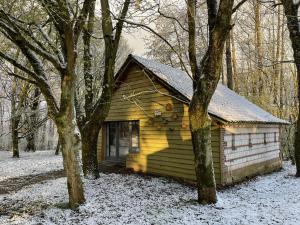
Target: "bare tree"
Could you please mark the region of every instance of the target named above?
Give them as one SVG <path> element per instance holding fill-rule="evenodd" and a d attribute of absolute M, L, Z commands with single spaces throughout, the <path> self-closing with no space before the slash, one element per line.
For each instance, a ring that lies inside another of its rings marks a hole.
<path fill-rule="evenodd" d="M 298 102 L 299 104 L 300 98 L 300 39 L 299 14 L 299 10 L 300 2 L 298 1 L 285 0 L 281 0 L 282 3 L 284 8 L 285 15 L 287 19 L 287 24 L 294 54 L 294 59 L 296 67 L 297 74 Z M 300 107 L 298 107 L 298 114 L 297 125 L 295 136 L 294 148 L 295 154 L 295 161 L 297 170 L 296 172 L 296 176 L 300 178 L 300 116 L 299 118 L 300 112 Z"/>
<path fill-rule="evenodd" d="M 34 4 L 34 10 L 37 10 L 45 14 L 44 26 L 51 25 L 55 32 L 57 39 L 53 42 L 40 25 L 40 21 L 35 21 L 34 17 L 30 17 L 27 21 L 23 18 L 18 17 L 14 14 L 13 6 L 7 5 L 6 2 L 1 3 L 0 14 L 0 32 L 17 47 L 18 47 L 23 55 L 30 64 L 33 69 L 28 69 L 8 55 L 2 52 L 0 54 L 1 58 L 26 73 L 29 78 L 19 77 L 38 86 L 46 101 L 49 115 L 55 122 L 60 136 L 64 162 L 64 167 L 66 171 L 69 195 L 69 202 L 72 209 L 85 201 L 83 187 L 80 172 L 78 153 L 80 146 L 80 137 L 76 129 L 74 96 L 75 92 L 75 84 L 76 78 L 75 69 L 77 54 L 76 50 L 79 37 L 88 14 L 88 8 L 95 0 L 85 0 L 82 4 L 63 1 L 59 1 L 39 0 L 39 5 Z M 60 99 L 57 99 L 50 86 L 45 66 L 41 59 L 50 64 L 60 75 L 61 84 L 60 93 Z M 36 13 L 34 11 L 28 13 Z"/>
<path fill-rule="evenodd" d="M 91 4 L 89 8 L 89 17 L 83 33 L 84 53 L 84 72 L 85 96 L 84 115 L 79 109 L 77 112 L 77 119 L 82 139 L 82 151 L 83 171 L 85 175 L 90 178 L 95 178 L 99 177 L 98 163 L 97 158 L 97 149 L 98 135 L 102 125 L 109 111 L 113 88 L 114 86 L 114 77 L 117 55 L 124 23 L 123 19 L 125 18 L 130 4 L 130 0 L 125 0 L 121 8 L 120 15 L 116 24 L 115 27 L 113 26 L 111 9 L 109 0 L 101 0 L 102 28 L 102 33 L 104 40 L 104 70 L 102 78 L 102 89 L 101 94 L 98 99 L 95 97 L 94 88 L 94 77 L 91 72 L 92 62 L 92 57 L 90 48 L 91 34 L 93 33 L 95 16 L 93 12 L 95 5 Z"/>
<path fill-rule="evenodd" d="M 34 88 L 32 99 L 28 102 L 28 107 L 30 111 L 27 120 L 27 129 L 28 133 L 26 134 L 26 138 L 27 144 L 25 150 L 26 151 L 30 151 L 34 152 L 36 151 L 35 134 L 37 128 L 38 116 L 38 109 L 40 100 L 40 96 L 41 94 L 39 88 Z"/>
<path fill-rule="evenodd" d="M 218 5 L 217 1 L 207 1 L 209 34 L 209 42 L 207 50 L 199 65 L 196 53 L 197 47 L 195 43 L 195 22 L 196 0 L 188 0 L 187 15 L 188 13 L 189 43 L 189 55 L 190 65 L 193 77 L 193 85 L 194 93 L 189 107 L 190 127 L 191 131 L 194 155 L 195 155 L 195 168 L 197 181 L 198 199 L 199 203 L 214 203 L 217 201 L 215 180 L 213 166 L 211 142 L 211 120 L 208 114 L 208 106 L 210 101 L 219 81 L 222 70 L 223 51 L 226 39 L 231 29 L 231 17 L 233 10 L 233 6 L 234 0 L 222 0 Z"/>

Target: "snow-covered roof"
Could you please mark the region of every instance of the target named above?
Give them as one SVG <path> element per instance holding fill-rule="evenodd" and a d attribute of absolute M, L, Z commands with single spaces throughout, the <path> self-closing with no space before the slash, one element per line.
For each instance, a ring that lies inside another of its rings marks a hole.
<path fill-rule="evenodd" d="M 239 95 L 225 86 L 219 83 L 209 105 L 208 110 L 211 115 L 219 118 L 225 121 L 234 123 L 239 122 L 266 123 L 278 123 L 287 124 L 288 122 L 280 119 L 267 112 L 261 108 L 246 99 L 246 98 Z M 193 93 L 193 89 L 192 80 L 187 73 L 181 70 L 159 63 L 158 62 L 133 55 L 129 55 L 136 61 L 150 71 L 155 75 L 184 96 L 190 100 L 191 100 Z"/>

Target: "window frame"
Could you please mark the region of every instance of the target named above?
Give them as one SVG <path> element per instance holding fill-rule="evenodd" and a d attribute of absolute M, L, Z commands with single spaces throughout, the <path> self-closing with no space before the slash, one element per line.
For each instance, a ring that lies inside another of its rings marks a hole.
<path fill-rule="evenodd" d="M 110 121 L 106 122 L 106 141 L 105 154 L 105 158 L 109 160 L 109 159 L 114 160 L 122 159 L 125 156 L 121 157 L 119 154 L 120 152 L 119 148 L 120 144 L 119 145 L 120 139 L 120 124 L 126 122 L 129 124 L 129 131 L 128 129 L 129 135 L 129 145 L 128 154 L 133 153 L 137 154 L 138 153 L 140 152 L 140 121 L 138 120 L 124 120 L 126 121 L 121 120 L 119 121 Z M 116 152 L 115 156 L 111 156 L 109 155 L 110 151 L 110 128 L 111 124 L 115 124 L 116 148 Z M 132 147 L 132 137 L 133 139 L 132 132 L 132 124 L 135 123 L 136 123 L 138 127 L 137 138 L 138 144 L 137 142 L 137 147 Z"/>
<path fill-rule="evenodd" d="M 264 145 L 268 144 L 267 143 L 267 134 L 265 133 L 263 133 L 264 137 Z"/>
<path fill-rule="evenodd" d="M 235 133 L 232 133 L 232 141 L 231 139 L 232 143 L 232 150 L 236 150 L 235 141 Z"/>
<path fill-rule="evenodd" d="M 248 138 L 249 146 L 251 149 L 253 145 L 252 142 L 252 133 L 248 133 Z"/>

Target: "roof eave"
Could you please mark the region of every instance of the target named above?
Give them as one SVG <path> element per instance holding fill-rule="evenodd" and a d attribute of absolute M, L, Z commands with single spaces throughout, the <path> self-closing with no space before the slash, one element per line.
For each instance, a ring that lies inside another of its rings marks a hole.
<path fill-rule="evenodd" d="M 184 100 L 183 103 L 188 105 L 190 101 L 190 99 L 182 93 L 170 85 L 165 81 L 158 76 L 152 71 L 145 66 L 136 59 L 134 57 L 131 53 L 126 60 L 115 76 L 115 81 L 117 82 L 130 64 L 131 63 L 133 62 L 142 68 L 143 68 L 144 71 L 153 76 L 162 84 L 173 92 L 181 96 L 182 99 Z M 224 124 L 263 124 L 284 125 L 289 125 L 290 123 L 286 121 L 286 123 L 282 122 L 278 122 L 260 121 L 229 121 L 223 118 L 217 116 L 212 113 L 209 112 L 209 115 L 216 120 Z"/>

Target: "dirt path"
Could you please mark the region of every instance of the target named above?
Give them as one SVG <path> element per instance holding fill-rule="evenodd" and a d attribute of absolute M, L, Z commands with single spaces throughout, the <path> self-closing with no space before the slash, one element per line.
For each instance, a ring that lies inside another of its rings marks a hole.
<path fill-rule="evenodd" d="M 20 190 L 24 187 L 38 183 L 42 182 L 42 181 L 55 179 L 60 178 L 65 176 L 64 170 L 59 170 L 55 171 L 52 171 L 44 173 L 32 175 L 16 177 L 17 178 L 11 178 L 0 182 L 0 195 L 2 194 L 6 194 Z"/>
<path fill-rule="evenodd" d="M 8 194 L 12 192 L 16 192 L 27 186 L 39 183 L 44 181 L 56 179 L 60 178 L 65 176 L 64 170 L 59 170 L 55 171 L 52 171 L 39 174 L 24 176 L 13 178 L 8 179 L 0 182 L 0 195 Z M 15 216 L 21 215 L 25 213 L 32 215 L 38 212 L 41 212 L 43 208 L 47 207 L 48 203 L 41 201 L 34 201 L 29 205 L 21 200 L 16 199 L 12 200 L 9 196 L 5 196 L 0 202 L 0 217 L 5 216 L 9 218 L 13 218 Z"/>

